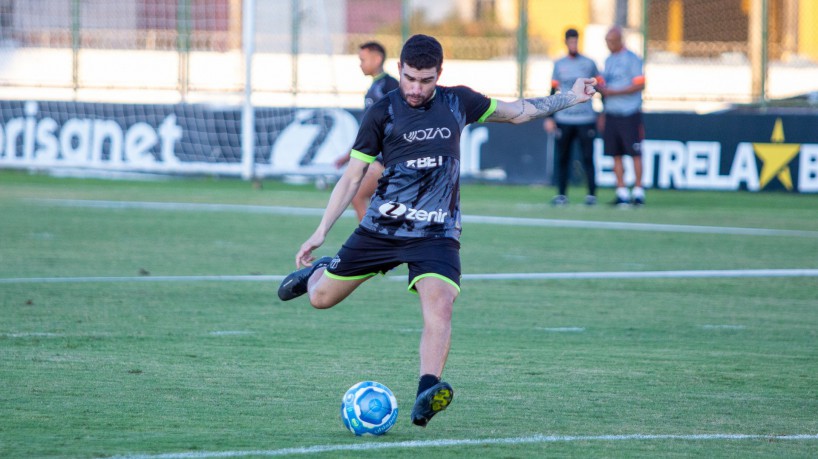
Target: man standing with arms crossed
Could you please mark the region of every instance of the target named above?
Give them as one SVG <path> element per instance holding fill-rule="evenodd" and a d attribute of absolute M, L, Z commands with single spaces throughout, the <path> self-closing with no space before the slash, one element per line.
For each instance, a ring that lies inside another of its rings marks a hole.
<path fill-rule="evenodd" d="M 584 202 L 591 207 L 597 203 L 593 148 L 593 143 L 596 136 L 597 115 L 590 103 L 577 105 L 555 113 L 544 120 L 544 128 L 550 134 L 556 135 L 557 159 L 556 179 L 558 193 L 550 203 L 555 206 L 564 206 L 568 204 L 567 190 L 572 148 L 575 139 L 578 140 L 582 155 L 582 163 L 586 177 L 588 192 Z M 596 64 L 589 58 L 580 54 L 578 50 L 579 33 L 574 29 L 568 29 L 565 33 L 565 43 L 569 54 L 555 62 L 552 79 L 552 94 L 567 92 L 578 78 L 595 78 L 599 76 Z"/>
<path fill-rule="evenodd" d="M 372 41 L 360 45 L 359 50 L 360 67 L 364 75 L 373 77 L 373 81 L 365 96 L 365 110 L 391 91 L 398 88 L 398 81 L 393 77 L 385 72 L 383 67 L 386 56 L 384 47 L 380 43 Z M 370 166 L 358 192 L 352 200 L 352 204 L 359 221 L 363 219 L 372 196 L 377 186 L 378 181 L 384 169 L 382 162 L 377 158 Z M 350 161 L 350 153 L 348 152 L 337 159 L 335 164 L 338 168 L 342 167 Z"/>
<path fill-rule="evenodd" d="M 605 40 L 611 54 L 606 60 L 602 76 L 604 80 L 598 90 L 603 97 L 604 114 L 600 121 L 604 131 L 603 136 L 605 154 L 614 158 L 614 171 L 616 178 L 616 197 L 613 204 L 620 207 L 626 207 L 630 205 L 641 206 L 645 204 L 645 194 L 642 184 L 642 170 L 641 143 L 644 138 L 644 130 L 641 111 L 642 103 L 642 92 L 645 87 L 645 78 L 641 59 L 623 45 L 622 28 L 614 27 L 607 32 Z M 622 158 L 625 154 L 633 158 L 635 181 L 632 192 L 630 194 L 624 180 L 624 169 Z"/>
<path fill-rule="evenodd" d="M 454 394 L 452 386 L 440 379 L 449 353 L 453 304 L 460 291 L 461 264 L 459 255 L 461 224 L 459 173 L 460 167 L 460 135 L 468 124 L 479 122 L 522 123 L 589 100 L 594 93 L 595 79 L 579 79 L 570 92 L 546 97 L 504 102 L 489 98 L 465 86 L 447 87 L 437 85 L 442 69 L 443 49 L 434 37 L 415 34 L 404 43 L 399 62 L 400 86 L 366 111 L 353 147 L 349 164 L 333 191 L 317 230 L 302 244 L 295 257 L 297 270 L 284 279 L 278 291 L 281 300 L 287 301 L 307 293 L 312 306 L 319 309 L 331 308 L 343 300 L 369 278 L 406 262 L 409 269 L 408 288 L 419 295 L 424 328 L 420 340 L 420 380 L 411 418 L 415 425 L 425 427 L 431 418 L 450 404 Z M 382 152 L 386 169 L 364 218 L 334 258 L 326 257 L 316 260 L 312 253 L 324 243 L 327 234 L 355 195 L 371 161 Z"/>

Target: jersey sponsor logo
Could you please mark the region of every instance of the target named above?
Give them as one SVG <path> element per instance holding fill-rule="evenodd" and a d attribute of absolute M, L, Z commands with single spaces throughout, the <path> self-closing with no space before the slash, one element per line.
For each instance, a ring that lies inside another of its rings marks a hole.
<path fill-rule="evenodd" d="M 436 139 L 446 139 L 450 138 L 452 134 L 450 129 L 444 127 L 440 128 L 431 128 L 416 130 L 408 133 L 404 133 L 403 138 L 410 143 L 417 141 L 431 140 Z"/>
<path fill-rule="evenodd" d="M 419 209 L 409 208 L 405 205 L 401 203 L 391 202 L 383 203 L 379 208 L 379 212 L 383 215 L 390 218 L 395 219 L 402 217 L 407 220 L 416 221 L 423 221 L 437 223 L 443 223 L 448 213 L 441 209 L 434 211 L 430 211 Z"/>
<path fill-rule="evenodd" d="M 443 165 L 443 156 L 438 156 L 436 157 L 425 157 L 421 158 L 413 159 L 406 161 L 406 166 L 410 168 L 417 169 L 425 169 L 438 167 Z"/>

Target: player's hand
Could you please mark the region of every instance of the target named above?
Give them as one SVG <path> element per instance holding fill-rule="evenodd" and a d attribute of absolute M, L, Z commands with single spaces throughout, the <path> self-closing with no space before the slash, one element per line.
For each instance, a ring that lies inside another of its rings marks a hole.
<path fill-rule="evenodd" d="M 596 92 L 595 85 L 596 87 L 597 81 L 595 78 L 578 78 L 574 84 L 571 91 L 577 96 L 579 102 L 584 102 L 590 100 Z"/>
<path fill-rule="evenodd" d="M 544 123 L 544 129 L 547 133 L 551 134 L 555 132 L 557 128 L 556 123 L 554 119 L 549 117 L 550 118 L 545 118 Z"/>
<path fill-rule="evenodd" d="M 312 254 L 312 252 L 323 244 L 324 238 L 317 234 L 313 234 L 309 239 L 302 244 L 295 258 L 295 261 L 297 269 L 304 267 L 311 266 L 315 258 Z"/>

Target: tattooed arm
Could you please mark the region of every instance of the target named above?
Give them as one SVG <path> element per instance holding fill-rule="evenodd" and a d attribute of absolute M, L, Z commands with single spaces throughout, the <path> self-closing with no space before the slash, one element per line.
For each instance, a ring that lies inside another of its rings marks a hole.
<path fill-rule="evenodd" d="M 523 123 L 534 119 L 543 118 L 559 110 L 590 100 L 595 92 L 594 86 L 597 80 L 591 78 L 580 78 L 575 83 L 570 91 L 540 98 L 521 99 L 514 102 L 497 101 L 496 110 L 484 121 L 489 122 L 503 122 L 517 124 Z"/>

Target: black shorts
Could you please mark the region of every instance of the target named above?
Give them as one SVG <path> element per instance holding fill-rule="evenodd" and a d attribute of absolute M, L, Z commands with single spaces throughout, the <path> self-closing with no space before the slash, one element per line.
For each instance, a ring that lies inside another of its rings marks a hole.
<path fill-rule="evenodd" d="M 409 269 L 409 291 L 415 291 L 415 283 L 424 277 L 437 277 L 453 285 L 460 291 L 461 266 L 459 254 L 460 242 L 454 239 L 441 237 L 409 238 L 394 238 L 386 237 L 358 227 L 344 244 L 325 272 L 327 276 L 333 279 L 345 280 L 362 279 L 385 273 L 405 262 Z"/>
<path fill-rule="evenodd" d="M 641 113 L 640 111 L 631 115 L 621 116 L 606 114 L 605 119 L 603 138 L 604 144 L 604 154 L 608 156 L 620 156 L 624 155 L 635 156 L 641 156 L 641 143 L 644 138 L 644 130 Z"/>

